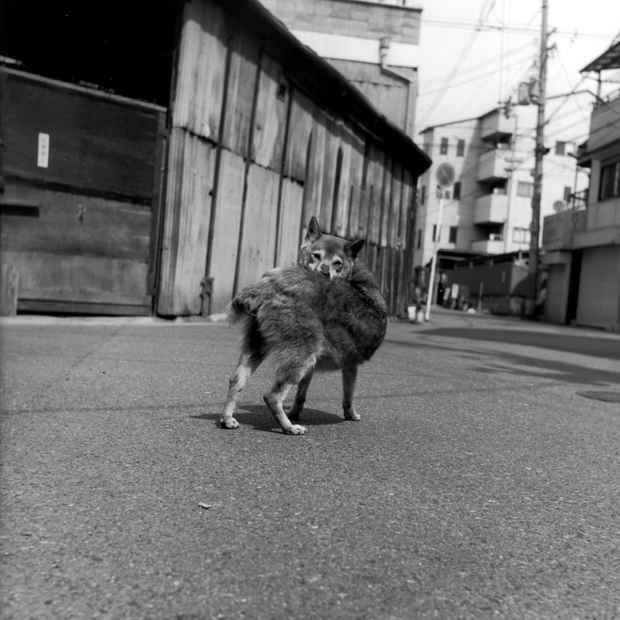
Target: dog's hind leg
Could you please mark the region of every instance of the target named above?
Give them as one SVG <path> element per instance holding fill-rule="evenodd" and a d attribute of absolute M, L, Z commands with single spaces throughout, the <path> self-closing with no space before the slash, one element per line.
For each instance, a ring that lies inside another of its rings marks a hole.
<path fill-rule="evenodd" d="M 233 416 L 236 408 L 236 404 L 239 396 L 251 375 L 261 363 L 262 358 L 254 353 L 243 352 L 240 357 L 238 365 L 232 377 L 230 378 L 227 399 L 223 414 L 220 420 L 220 424 L 223 428 L 230 429 L 238 428 L 239 424 Z"/>
<path fill-rule="evenodd" d="M 304 407 L 307 391 L 313 377 L 314 367 L 312 367 L 302 378 L 298 385 L 296 396 L 292 407 L 288 414 L 288 418 L 292 421 L 298 421 Z"/>
<path fill-rule="evenodd" d="M 345 419 L 354 421 L 358 421 L 361 419 L 359 415 L 356 411 L 353 402 L 357 372 L 357 366 L 349 366 L 343 368 L 342 372 L 343 386 L 343 410 Z"/>
<path fill-rule="evenodd" d="M 276 419 L 285 434 L 302 435 L 308 430 L 304 426 L 292 423 L 284 410 L 283 403 L 289 390 L 294 386 L 297 385 L 310 374 L 311 376 L 316 360 L 313 355 L 304 362 L 293 364 L 288 360 L 278 366 L 276 373 L 276 378 L 271 390 L 264 395 L 264 401 Z"/>

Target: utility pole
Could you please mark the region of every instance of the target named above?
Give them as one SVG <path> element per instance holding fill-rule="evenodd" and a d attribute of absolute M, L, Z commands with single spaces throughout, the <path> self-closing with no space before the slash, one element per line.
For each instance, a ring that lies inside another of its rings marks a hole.
<path fill-rule="evenodd" d="M 530 297 L 527 314 L 533 314 L 535 305 L 540 257 L 539 241 L 540 233 L 541 200 L 543 175 L 543 158 L 546 152 L 544 141 L 547 67 L 548 47 L 548 0 L 542 0 L 542 12 L 539 59 L 538 92 L 534 175 L 533 192 L 531 204 L 532 215 L 530 231 L 529 272 L 531 282 Z"/>
<path fill-rule="evenodd" d="M 433 302 L 434 292 L 434 287 L 437 268 L 438 253 L 441 240 L 441 231 L 444 206 L 444 195 L 443 188 L 438 184 L 439 203 L 437 223 L 437 236 L 433 243 L 433 252 L 431 262 L 428 287 L 427 292 L 427 297 L 425 311 L 425 321 L 430 321 L 430 316 L 431 306 Z"/>

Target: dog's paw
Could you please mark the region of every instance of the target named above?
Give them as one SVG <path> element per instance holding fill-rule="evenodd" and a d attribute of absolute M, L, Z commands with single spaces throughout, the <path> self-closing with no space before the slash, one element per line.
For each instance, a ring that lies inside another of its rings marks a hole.
<path fill-rule="evenodd" d="M 307 430 L 304 426 L 296 424 L 292 424 L 289 428 L 282 430 L 286 434 L 297 435 L 301 435 L 305 434 Z"/>
<path fill-rule="evenodd" d="M 358 414 L 354 408 L 349 408 L 351 409 L 345 409 L 344 412 L 344 417 L 346 420 L 353 421 L 360 421 L 361 419 L 360 415 Z"/>
<path fill-rule="evenodd" d="M 220 421 L 220 426 L 225 429 L 234 429 L 239 428 L 239 424 L 237 420 L 236 419 L 231 417 L 232 418 L 225 419 L 227 418 L 221 418 Z"/>

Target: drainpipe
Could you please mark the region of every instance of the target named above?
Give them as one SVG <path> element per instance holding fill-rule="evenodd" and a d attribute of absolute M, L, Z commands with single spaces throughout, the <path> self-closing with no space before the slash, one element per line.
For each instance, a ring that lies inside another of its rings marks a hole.
<path fill-rule="evenodd" d="M 381 72 L 404 82 L 407 88 L 407 92 L 405 106 L 405 118 L 404 131 L 409 135 L 409 128 L 410 122 L 409 113 L 412 83 L 411 77 L 407 75 L 389 67 L 387 63 L 387 56 L 390 50 L 391 42 L 389 37 L 381 37 L 379 41 L 379 61 Z"/>

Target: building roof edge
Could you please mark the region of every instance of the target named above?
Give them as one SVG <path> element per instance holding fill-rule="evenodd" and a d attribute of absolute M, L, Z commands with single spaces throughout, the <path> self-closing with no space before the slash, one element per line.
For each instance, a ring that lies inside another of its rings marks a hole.
<path fill-rule="evenodd" d="M 379 142 L 383 142 L 391 148 L 394 153 L 415 163 L 415 173 L 422 174 L 431 164 L 431 160 L 412 139 L 377 110 L 367 98 L 334 67 L 308 47 L 303 45 L 278 18 L 257 0 L 237 0 L 233 3 L 229 3 L 224 0 L 216 0 L 226 12 L 233 15 L 242 23 L 250 24 L 253 30 L 262 35 L 266 50 L 276 50 L 281 52 L 279 61 L 285 69 L 294 66 L 298 69 L 295 76 L 286 75 L 293 79 L 294 84 L 307 94 L 326 102 L 331 111 L 351 121 Z"/>

